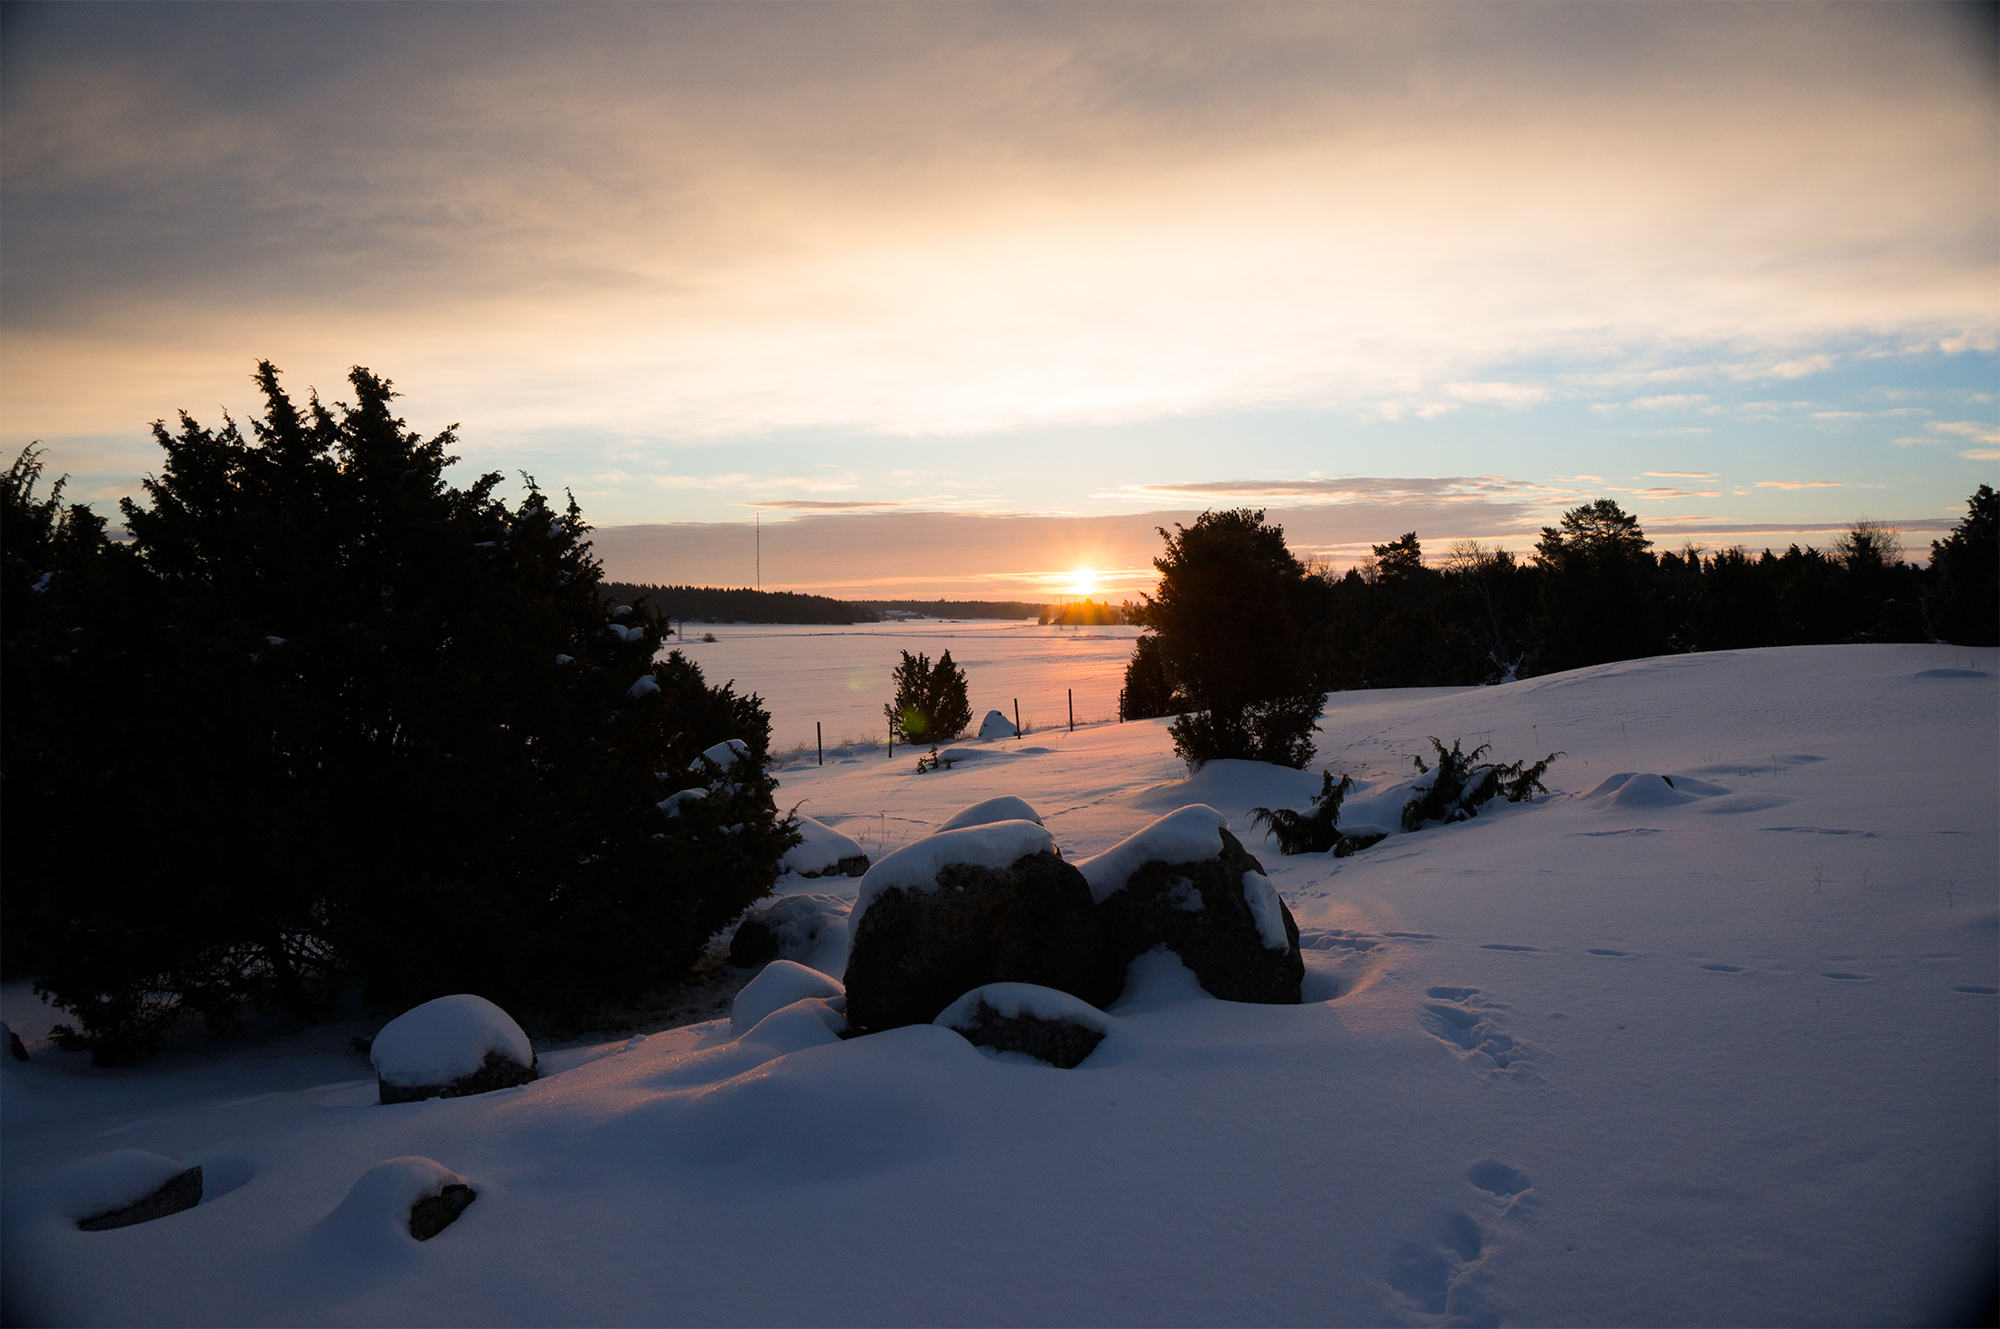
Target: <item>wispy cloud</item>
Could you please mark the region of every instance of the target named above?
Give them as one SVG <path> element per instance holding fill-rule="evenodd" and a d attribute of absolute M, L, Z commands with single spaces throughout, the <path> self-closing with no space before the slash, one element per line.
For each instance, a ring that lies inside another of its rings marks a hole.
<path fill-rule="evenodd" d="M 1940 433 L 1984 443 L 2000 443 L 2000 426 L 1985 422 L 1965 421 L 1946 422 L 1934 421 L 1928 423 L 1925 427 Z"/>
<path fill-rule="evenodd" d="M 1496 381 L 1492 382 L 1460 382 L 1447 385 L 1447 391 L 1467 402 L 1494 404 L 1517 409 L 1549 401 L 1549 390 L 1542 385 Z"/>
<path fill-rule="evenodd" d="M 1651 471 L 1643 473 L 1648 477 L 1663 478 L 1708 479 L 1717 478 L 1719 473 L 1703 472 L 1671 471 Z"/>
<path fill-rule="evenodd" d="M 1633 400 L 1630 404 L 1634 409 L 1645 410 L 1686 409 L 1702 405 L 1711 399 L 1705 394 L 1672 394 L 1644 397 Z"/>
<path fill-rule="evenodd" d="M 1755 483 L 1754 487 L 1787 490 L 1842 487 L 1842 482 L 1816 481 L 1764 481 Z"/>

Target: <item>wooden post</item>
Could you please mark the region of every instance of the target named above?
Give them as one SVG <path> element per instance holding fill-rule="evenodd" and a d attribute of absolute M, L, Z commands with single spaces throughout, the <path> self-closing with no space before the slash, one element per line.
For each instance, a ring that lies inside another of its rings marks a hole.
<path fill-rule="evenodd" d="M 893 735 L 894 731 L 892 722 L 888 728 L 887 751 L 887 755 L 891 760 L 893 757 Z"/>
<path fill-rule="evenodd" d="M 823 730 L 820 722 L 816 722 L 816 747 L 818 754 L 818 760 L 817 764 L 823 766 Z"/>
<path fill-rule="evenodd" d="M 1068 689 L 1069 731 L 1074 732 L 1074 712 L 1073 689 Z"/>
<path fill-rule="evenodd" d="M 1015 698 L 1013 702 L 1015 723 L 1016 725 L 1016 734 L 1017 740 L 1021 735 L 1021 730 L 1018 705 L 1018 698 Z"/>

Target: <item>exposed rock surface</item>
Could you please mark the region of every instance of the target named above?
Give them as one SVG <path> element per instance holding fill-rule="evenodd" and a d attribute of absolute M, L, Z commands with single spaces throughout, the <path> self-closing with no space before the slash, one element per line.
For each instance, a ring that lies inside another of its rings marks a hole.
<path fill-rule="evenodd" d="M 970 991 L 937 1017 L 934 1023 L 955 1030 L 977 1046 L 1024 1054 L 1063 1069 L 1074 1068 L 1090 1055 L 1111 1029 L 1111 1018 L 1073 995 L 1049 988 L 1019 983 L 996 983 Z"/>
<path fill-rule="evenodd" d="M 77 1221 L 77 1227 L 84 1231 L 103 1231 L 152 1221 L 195 1207 L 200 1201 L 203 1191 L 202 1167 L 198 1164 L 185 1170 L 145 1197 L 131 1204 Z"/>
<path fill-rule="evenodd" d="M 1063 861 L 1044 836 L 1048 848 L 1020 856 L 1004 866 L 944 861 L 928 883 L 896 884 L 872 893 L 855 927 L 845 975 L 850 1025 L 870 1031 L 929 1022 L 968 989 L 996 982 L 1030 983 L 1071 992 L 1088 992 L 1099 947 L 1097 922 L 1088 885 L 1075 867 Z M 948 838 L 942 833 L 909 848 L 937 847 Z M 976 837 L 995 828 L 979 827 L 947 834 Z M 903 851 L 884 859 L 870 875 L 894 864 Z"/>
<path fill-rule="evenodd" d="M 374 1036 L 369 1058 L 376 1069 L 380 1103 L 387 1104 L 482 1093 L 528 1083 L 537 1078 L 537 1059 L 527 1035 L 507 1013 L 489 1000 L 473 994 L 457 994 L 428 1001 L 398 1016 Z"/>
<path fill-rule="evenodd" d="M 410 1209 L 409 1228 L 412 1236 L 419 1242 L 427 1241 L 455 1221 L 478 1196 L 469 1186 L 462 1184 L 447 1184 L 438 1194 L 419 1201 Z"/>
<path fill-rule="evenodd" d="M 461 1097 L 513 1087 L 533 1082 L 539 1077 L 533 1054 L 530 1064 L 524 1066 L 497 1052 L 487 1052 L 480 1068 L 472 1073 L 441 1083 L 400 1086 L 378 1078 L 378 1097 L 381 1104 L 403 1103 L 425 1099 Z"/>
<path fill-rule="evenodd" d="M 1177 954 L 1209 993 L 1224 1000 L 1277 1004 L 1299 1004 L 1304 970 L 1297 925 L 1256 861 L 1224 826 L 1214 828 L 1220 850 L 1214 856 L 1191 861 L 1147 860 L 1133 864 L 1135 853 L 1126 853 L 1118 885 L 1097 891 L 1101 941 L 1095 993 L 1107 1005 L 1121 992 L 1130 961 L 1160 945 Z"/>

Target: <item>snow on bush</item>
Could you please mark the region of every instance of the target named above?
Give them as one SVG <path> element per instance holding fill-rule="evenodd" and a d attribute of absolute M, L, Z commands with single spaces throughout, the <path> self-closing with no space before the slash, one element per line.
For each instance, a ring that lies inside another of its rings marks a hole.
<path fill-rule="evenodd" d="M 121 1149 L 90 1156 L 8 1189 L 6 1196 L 7 1226 L 19 1223 L 68 1226 L 92 1217 L 129 1206 L 149 1196 L 185 1171 L 184 1164 L 156 1153 L 134 1149 Z"/>
<path fill-rule="evenodd" d="M 1261 942 L 1269 950 L 1288 951 L 1291 943 L 1285 928 L 1280 900 L 1275 885 L 1266 877 L 1256 872 L 1245 872 L 1242 881 L 1244 897 L 1251 910 Z"/>
<path fill-rule="evenodd" d="M 939 870 L 950 864 L 969 864 L 1003 870 L 1024 856 L 1056 850 L 1054 838 L 1046 829 L 1029 820 L 1011 820 L 947 831 L 941 831 L 896 850 L 872 866 L 862 878 L 850 921 L 852 932 L 858 935 L 862 917 L 875 898 L 888 889 L 934 890 Z"/>
<path fill-rule="evenodd" d="M 679 791 L 665 799 L 659 801 L 658 808 L 669 818 L 678 817 L 681 813 L 684 804 L 697 801 L 705 797 L 709 791 L 704 787 L 695 787 Z"/>
<path fill-rule="evenodd" d="M 1223 849 L 1220 831 L 1228 827 L 1228 817 L 1207 804 L 1193 804 L 1164 815 L 1098 856 L 1077 863 L 1091 888 L 1094 900 L 1100 903 L 1123 889 L 1134 872 L 1147 862 L 1188 863 L 1214 859 Z"/>
<path fill-rule="evenodd" d="M 349 1256 L 365 1257 L 419 1245 L 410 1230 L 410 1212 L 419 1202 L 439 1194 L 447 1185 L 468 1185 L 467 1179 L 429 1157 L 411 1155 L 394 1158 L 372 1165 L 353 1184 L 342 1202 L 319 1223 L 318 1236 Z"/>
<path fill-rule="evenodd" d="M 391 1021 L 374 1038 L 370 1055 L 379 1080 L 403 1088 L 448 1083 L 482 1070 L 488 1052 L 524 1067 L 534 1065 L 535 1057 L 528 1037 L 506 1012 L 486 998 L 471 994 L 456 994 L 423 1003 Z"/>
<path fill-rule="evenodd" d="M 800 843 L 785 853 L 780 861 L 780 872 L 802 874 L 827 872 L 845 859 L 865 856 L 865 850 L 851 837 L 811 817 L 796 815 L 793 822 L 802 837 Z"/>
<path fill-rule="evenodd" d="M 934 1025 L 956 1029 L 972 1029 L 978 1022 L 978 1011 L 982 1005 L 999 1015 L 1010 1018 L 1031 1017 L 1046 1021 L 1062 1021 L 1077 1024 L 1109 1035 L 1114 1021 L 1102 1011 L 1080 998 L 1053 988 L 1017 982 L 1001 982 L 984 985 L 967 992 L 933 1020 Z"/>
<path fill-rule="evenodd" d="M 769 962 L 763 971 L 739 992 L 732 1007 L 731 1020 L 732 1033 L 740 1036 L 751 1030 L 774 1012 L 809 998 L 844 998 L 845 990 L 842 984 L 823 973 L 792 961 L 780 959 Z"/>
<path fill-rule="evenodd" d="M 1020 820 L 1042 825 L 1042 819 L 1033 807 L 1019 797 L 1001 796 L 970 805 L 947 819 L 933 834 L 1003 821 Z"/>
<path fill-rule="evenodd" d="M 657 679 L 649 673 L 641 676 L 632 683 L 628 689 L 628 695 L 637 699 L 660 691 Z"/>
<path fill-rule="evenodd" d="M 691 765 L 690 769 L 699 772 L 702 768 L 702 761 L 712 762 L 723 771 L 729 771 L 740 757 L 749 756 L 749 748 L 743 740 L 733 738 L 716 744 L 703 751 L 701 755 L 702 760 Z"/>

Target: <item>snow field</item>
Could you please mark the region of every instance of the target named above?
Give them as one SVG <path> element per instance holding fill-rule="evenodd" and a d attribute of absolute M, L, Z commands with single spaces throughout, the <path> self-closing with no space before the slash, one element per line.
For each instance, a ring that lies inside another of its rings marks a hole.
<path fill-rule="evenodd" d="M 1102 1045 L 1074 1071 L 998 1059 L 931 1025 L 843 1041 L 828 997 L 807 995 L 771 1009 L 739 1036 L 723 1021 L 544 1053 L 540 1082 L 478 1097 L 379 1107 L 357 1061 L 314 1032 L 219 1059 L 197 1053 L 124 1072 L 99 1072 L 46 1044 L 47 1016 L 10 989 L 5 1013 L 37 1060 L 0 1063 L 0 1133 L 6 1165 L 5 1319 L 65 1323 L 1784 1323 L 1873 1324 L 1952 1315 L 1992 1250 L 2000 1164 L 2000 710 L 1994 664 L 1958 671 L 1952 647 L 1875 646 L 1751 651 L 1628 662 L 1488 689 L 1335 694 L 1321 722 L 1321 762 L 1358 780 L 1341 822 L 1393 825 L 1428 734 L 1531 760 L 1561 748 L 1547 798 L 1391 838 L 1351 858 L 1279 857 L 1248 809 L 1306 805 L 1320 774 L 1218 762 L 1189 779 L 1156 721 L 982 744 L 1008 751 L 920 777 L 904 759 L 787 768 L 780 794 L 882 858 L 984 798 L 1024 797 L 1071 862 L 1102 854 L 1165 812 L 1205 803 L 1243 840 L 1296 917 L 1308 966 L 1304 1006 L 1245 1006 L 1209 999 L 1170 953 L 1139 957 Z M 35 1184 L 71 1165 L 127 1146 L 203 1167 L 210 1184 L 198 1208 L 140 1227 L 86 1234 L 49 1219 Z M 453 1226 L 422 1246 L 326 1241 L 322 1225 L 377 1163 L 415 1157 L 470 1178 L 480 1197 Z M 859 897 L 864 881 L 786 877 L 781 891 Z"/>

